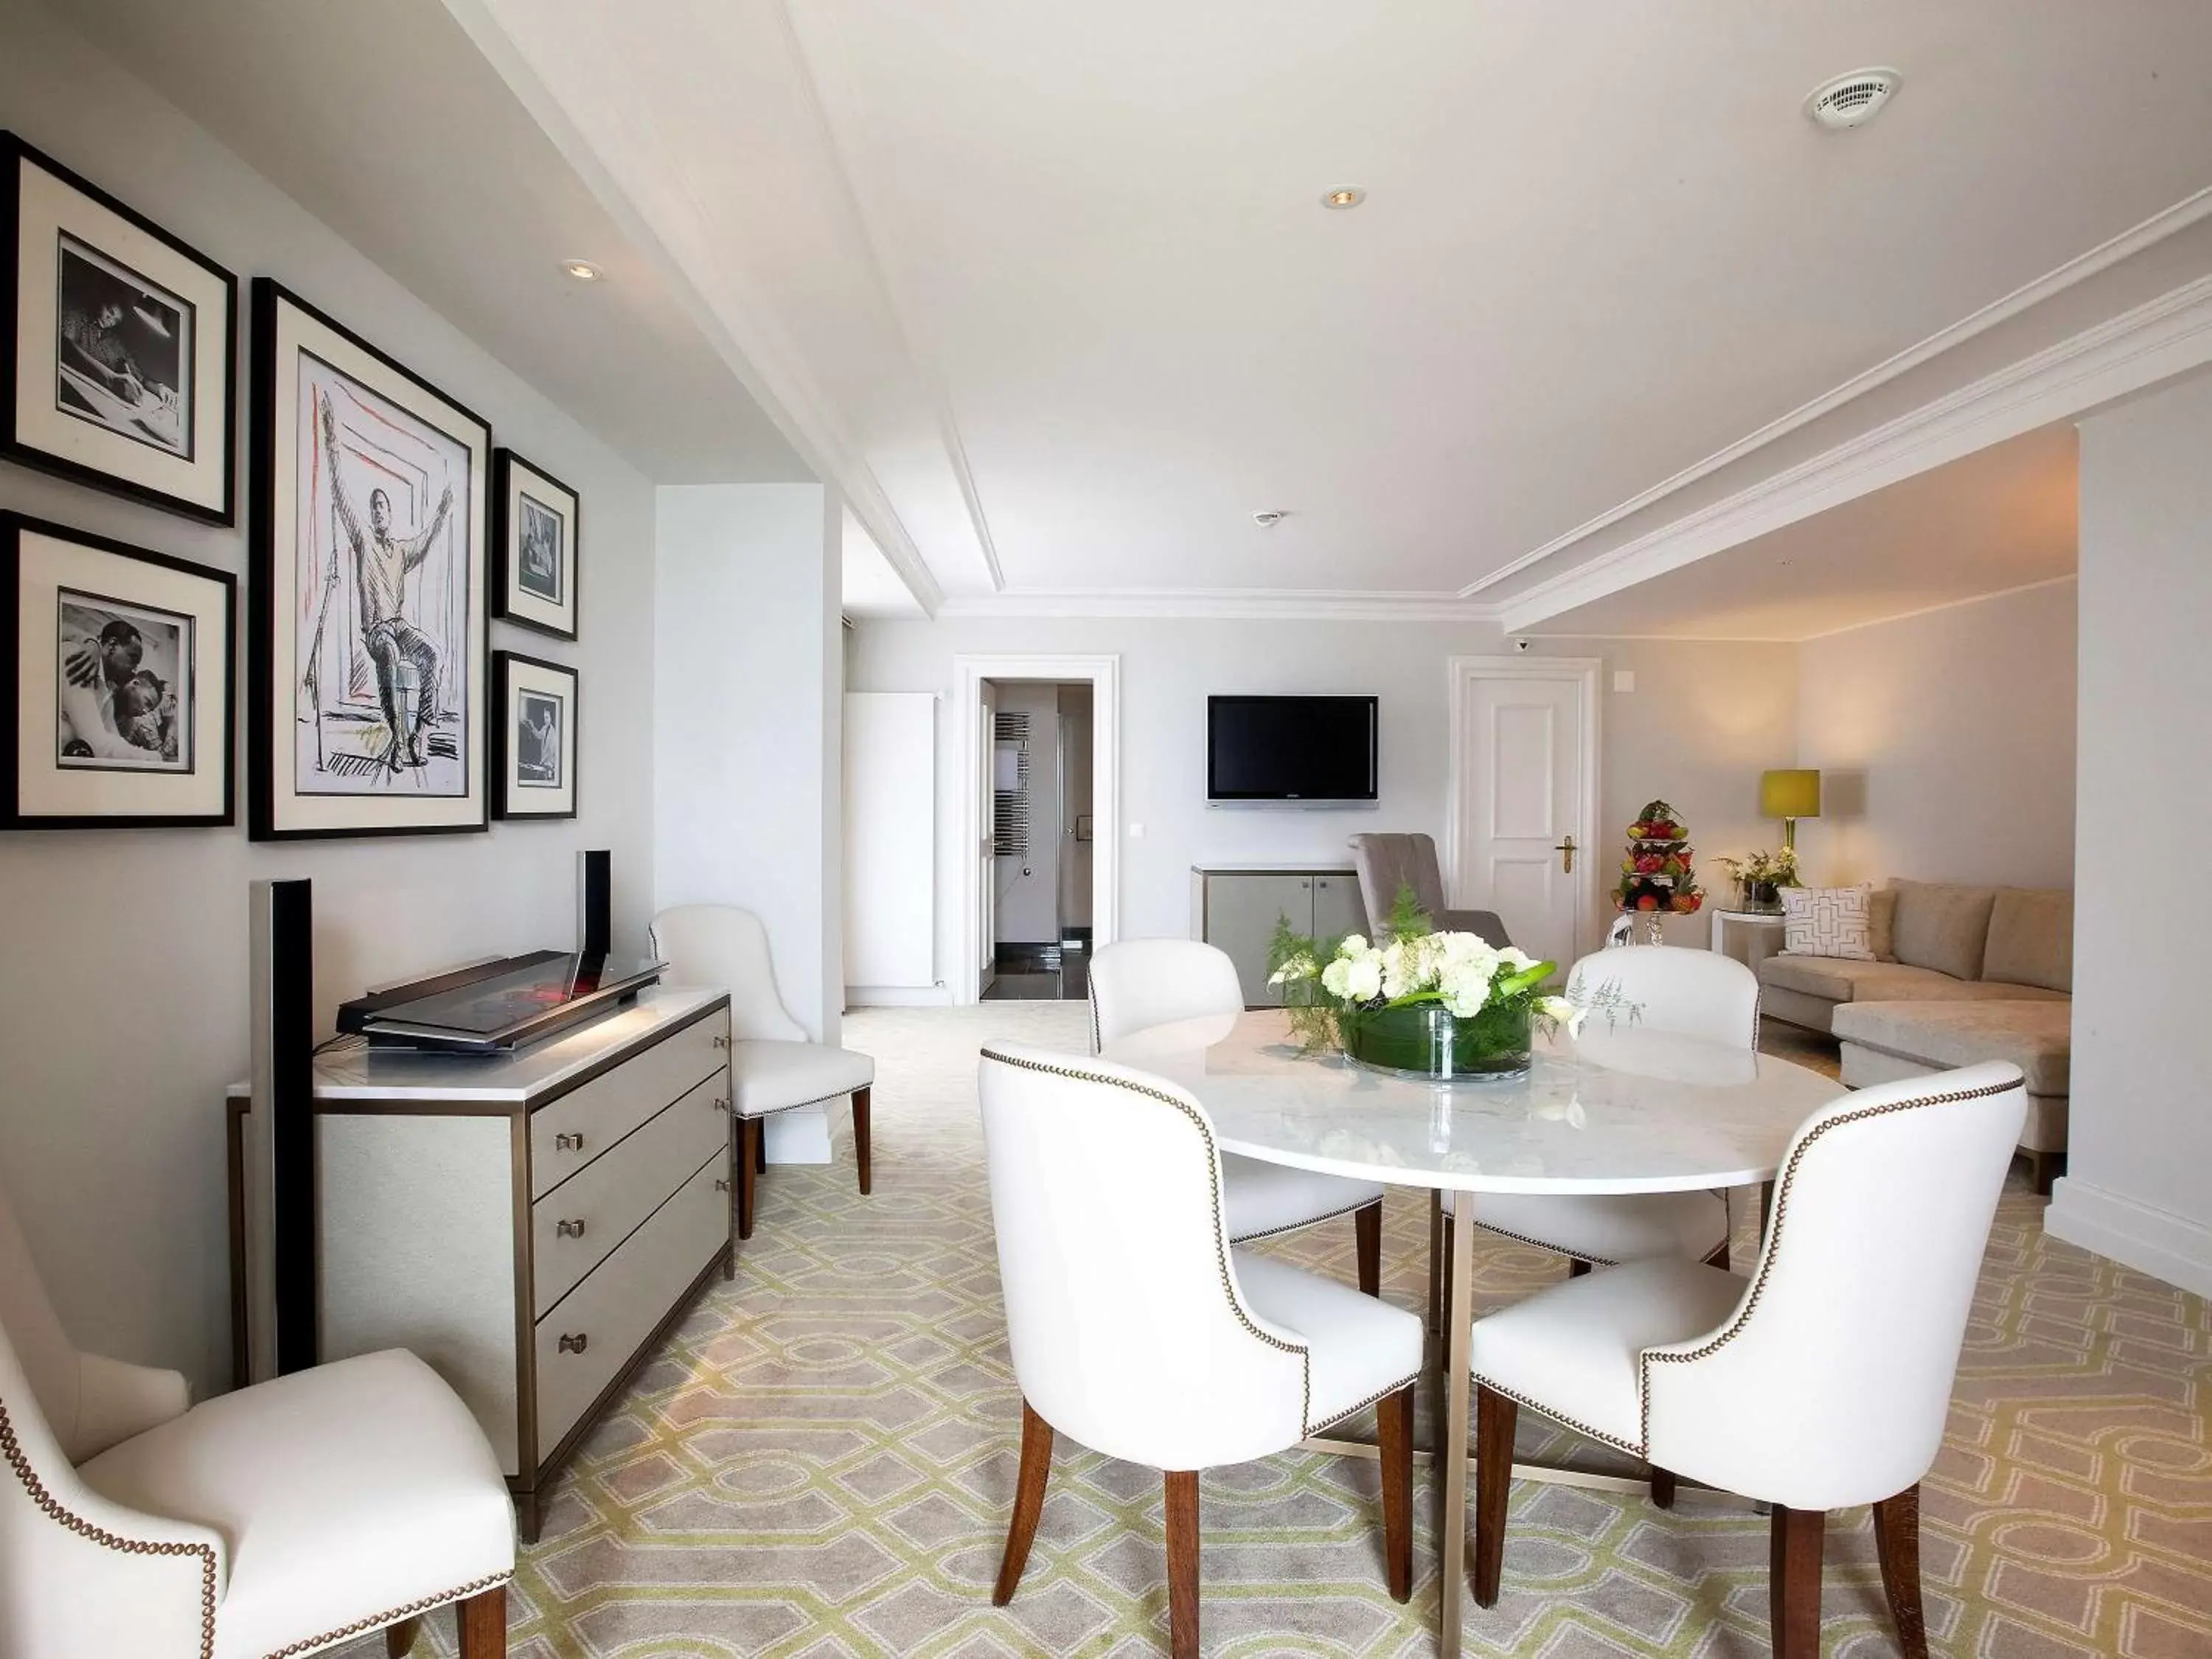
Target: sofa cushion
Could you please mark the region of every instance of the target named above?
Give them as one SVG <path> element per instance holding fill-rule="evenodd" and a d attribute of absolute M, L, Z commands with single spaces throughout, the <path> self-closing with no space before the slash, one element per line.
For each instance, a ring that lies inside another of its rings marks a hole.
<path fill-rule="evenodd" d="M 1757 970 L 1762 983 L 1843 1002 L 1856 1000 L 1956 998 L 1975 994 L 1972 985 L 1933 970 L 1894 963 L 1798 955 L 1784 951 L 1764 959 Z"/>
<path fill-rule="evenodd" d="M 1877 959 L 1871 945 L 1869 915 L 1869 887 L 1861 886 L 1827 889 L 1790 888 L 1784 891 L 1785 924 L 1784 949 L 1794 954 L 1870 961 Z"/>
<path fill-rule="evenodd" d="M 2070 994 L 2073 920 L 2073 897 L 2069 891 L 2000 888 L 1994 896 L 1981 977 L 1985 980 L 2028 985 Z"/>
<path fill-rule="evenodd" d="M 1876 959 L 1884 962 L 1894 962 L 1893 927 L 1897 894 L 1893 888 L 1884 887 L 1870 893 L 1869 908 L 1869 942 Z"/>
<path fill-rule="evenodd" d="M 1838 1040 L 1947 1069 L 1991 1060 L 2008 1060 L 2021 1068 L 2030 1093 L 2057 1096 L 2069 1091 L 2071 1000 L 2051 999 L 2019 1001 L 1979 999 L 1956 1002 L 1860 1001 L 1836 1010 L 1831 1024 Z"/>
<path fill-rule="evenodd" d="M 1898 893 L 1893 931 L 1893 951 L 1898 963 L 1928 969 L 1967 981 L 1980 979 L 1995 889 L 1895 880 L 1892 884 Z"/>

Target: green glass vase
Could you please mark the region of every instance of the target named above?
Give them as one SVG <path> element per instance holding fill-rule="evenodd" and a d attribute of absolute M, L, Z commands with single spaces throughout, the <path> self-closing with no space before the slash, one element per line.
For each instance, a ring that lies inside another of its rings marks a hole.
<path fill-rule="evenodd" d="M 1391 1073 L 1426 1079 L 1511 1077 L 1527 1073 L 1530 1066 L 1531 1018 L 1529 1004 L 1523 1001 L 1508 1006 L 1492 1005 L 1472 1017 L 1456 1017 L 1440 1003 L 1429 1002 L 1340 1012 L 1337 1022 L 1345 1052 L 1358 1062 Z"/>

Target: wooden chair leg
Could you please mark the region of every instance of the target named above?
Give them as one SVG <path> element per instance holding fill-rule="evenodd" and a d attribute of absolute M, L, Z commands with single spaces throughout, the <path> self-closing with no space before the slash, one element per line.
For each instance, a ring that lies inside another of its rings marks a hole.
<path fill-rule="evenodd" d="M 1873 1506 L 1882 1581 L 1904 1659 L 1927 1659 L 1928 1647 L 1922 1601 L 1918 1541 L 1918 1490 L 1917 1485 Z"/>
<path fill-rule="evenodd" d="M 1200 1555 L 1199 1477 L 1197 1471 L 1165 1472 L 1165 1535 L 1169 1588 L 1171 1659 L 1200 1659 Z"/>
<path fill-rule="evenodd" d="M 1365 1295 L 1380 1297 L 1382 1214 L 1382 1203 L 1380 1200 L 1354 1212 L 1358 1287 Z"/>
<path fill-rule="evenodd" d="M 758 1118 L 740 1119 L 740 1144 L 738 1153 L 738 1229 L 740 1240 L 750 1240 L 753 1231 L 757 1159 L 763 1146 L 762 1122 Z"/>
<path fill-rule="evenodd" d="M 872 1188 L 871 1121 L 872 1086 L 864 1086 L 854 1092 L 852 1098 L 853 1127 L 855 1146 L 859 1191 L 863 1196 L 870 1194 Z"/>
<path fill-rule="evenodd" d="M 1474 1598 L 1479 1607 L 1493 1607 L 1499 1595 L 1507 1507 L 1512 1474 L 1513 1452 L 1517 1410 L 1516 1402 L 1479 1383 L 1476 1389 L 1476 1498 L 1474 1528 Z M 1445 1563 L 1445 1571 L 1457 1571 L 1457 1564 Z"/>
<path fill-rule="evenodd" d="M 756 1119 L 750 1121 L 754 1129 L 752 1165 L 757 1174 L 765 1174 L 769 1167 L 765 1150 L 764 1120 Z"/>
<path fill-rule="evenodd" d="M 1393 1600 L 1402 1604 L 1409 1600 L 1412 1583 L 1413 1486 L 1413 1443 L 1416 1386 L 1411 1384 L 1380 1401 L 1376 1408 L 1379 1434 L 1381 1490 L 1386 1554 L 1386 1575 L 1389 1589 Z"/>
<path fill-rule="evenodd" d="M 1012 1599 L 1024 1569 L 1047 1491 L 1054 1443 L 1054 1430 L 1024 1400 L 1020 1455 L 1015 1499 L 1000 1569 L 993 1599 L 995 1605 L 1005 1606 Z"/>
<path fill-rule="evenodd" d="M 1442 1191 L 1431 1189 L 1431 1200 L 1427 1330 L 1431 1336 L 1439 1335 L 1442 1324 L 1443 1274 L 1447 1255 L 1444 1229 L 1449 1224 L 1444 1212 Z"/>
<path fill-rule="evenodd" d="M 385 1633 L 387 1659 L 404 1659 L 411 1652 L 420 1631 L 421 1619 L 417 1616 L 409 1618 L 386 1627 Z"/>
<path fill-rule="evenodd" d="M 2048 1197 L 2052 1194 L 2055 1180 L 2063 1169 L 2064 1154 L 2047 1151 L 2029 1151 L 2027 1154 L 2033 1190 L 2039 1196 Z"/>
<path fill-rule="evenodd" d="M 504 1659 L 507 1650 L 506 1584 L 501 1584 L 455 1604 L 460 1659 Z"/>
<path fill-rule="evenodd" d="M 1586 1261 L 1579 1259 L 1572 1259 L 1570 1263 L 1569 1278 L 1577 1278 L 1588 1275 L 1591 1271 L 1591 1264 Z"/>
<path fill-rule="evenodd" d="M 1771 1516 L 1771 1623 L 1773 1659 L 1819 1659 L 1823 1544 L 1825 1515 L 1822 1511 L 1792 1510 L 1776 1504 Z"/>
<path fill-rule="evenodd" d="M 1650 1469 L 1650 1494 L 1654 1505 L 1662 1510 L 1671 1510 L 1674 1506 L 1676 1497 L 1676 1477 L 1671 1472 L 1652 1465 Z"/>

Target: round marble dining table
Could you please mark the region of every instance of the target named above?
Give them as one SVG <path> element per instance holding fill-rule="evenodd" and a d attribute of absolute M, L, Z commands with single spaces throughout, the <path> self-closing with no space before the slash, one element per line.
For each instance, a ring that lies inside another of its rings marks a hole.
<path fill-rule="evenodd" d="M 1811 1113 L 1842 1092 L 1839 1083 L 1799 1065 L 1724 1044 L 1592 1018 L 1579 1036 L 1539 1038 L 1528 1072 L 1517 1077 L 1433 1081 L 1379 1072 L 1334 1054 L 1303 1051 L 1282 1010 L 1202 1017 L 1145 1029 L 1103 1046 L 1102 1058 L 1151 1073 L 1183 1088 L 1207 1111 L 1221 1149 L 1267 1161 L 1449 1194 L 1453 1215 L 1449 1308 L 1443 1322 L 1445 1408 L 1439 1447 L 1440 1651 L 1458 1652 L 1465 1581 L 1467 1447 L 1471 1386 L 1465 1355 L 1472 1320 L 1473 1243 L 1482 1193 L 1614 1194 L 1750 1187 L 1771 1180 L 1792 1133 Z"/>

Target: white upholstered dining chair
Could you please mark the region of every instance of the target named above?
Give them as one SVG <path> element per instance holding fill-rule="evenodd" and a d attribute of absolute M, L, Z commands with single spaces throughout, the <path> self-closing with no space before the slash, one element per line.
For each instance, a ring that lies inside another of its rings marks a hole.
<path fill-rule="evenodd" d="M 731 998 L 732 1106 L 738 1132 L 738 1236 L 747 1240 L 753 1231 L 756 1176 L 765 1169 L 763 1120 L 770 1115 L 850 1097 L 859 1191 L 865 1196 L 872 1192 L 871 1109 L 874 1060 L 865 1054 L 811 1041 L 783 1006 L 777 992 L 765 929 L 755 914 L 737 907 L 695 903 L 661 910 L 651 924 L 652 945 L 678 983 L 726 988 Z"/>
<path fill-rule="evenodd" d="M 1400 1602 L 1410 1595 L 1413 1391 L 1422 1362 L 1423 1334 L 1417 1316 L 1288 1264 L 1231 1248 L 1224 1215 L 1221 1163 L 1209 1118 L 1192 1097 L 1163 1079 L 1103 1060 L 1006 1044 L 983 1050 L 979 1079 L 989 1188 L 1013 1369 L 1024 1399 L 1018 1488 L 994 1601 L 1005 1606 L 1018 1588 L 1043 1503 L 1055 1430 L 1103 1454 L 1164 1471 L 1171 1647 L 1175 1659 L 1194 1659 L 1199 1649 L 1198 1471 L 1277 1454 L 1367 1405 L 1378 1410 L 1387 1585 Z"/>
<path fill-rule="evenodd" d="M 1246 1004 L 1234 963 L 1224 951 L 1204 942 L 1181 939 L 1148 939 L 1117 942 L 1100 948 L 1089 969 L 1093 1052 L 1139 1030 L 1176 1021 L 1243 1012 Z M 1358 1283 L 1367 1295 L 1380 1296 L 1382 1185 L 1281 1165 L 1232 1153 L 1222 1153 L 1224 1200 L 1231 1243 L 1244 1243 L 1347 1214 L 1353 1217 Z"/>
<path fill-rule="evenodd" d="M 1709 1191 L 1623 1195 L 1486 1194 L 1476 1206 L 1479 1223 L 1492 1231 L 1569 1255 L 1577 1275 L 1595 1267 L 1667 1255 L 1727 1266 L 1729 1215 L 1725 1200 Z M 1753 1053 L 1758 1041 L 1759 993 L 1757 977 L 1739 961 L 1711 951 L 1663 945 L 1629 945 L 1604 950 L 1578 960 L 1569 976 L 1568 1000 L 1586 1004 L 1595 999 L 1619 1006 L 1619 1018 L 1641 1027 L 1705 1039 Z M 1589 1016 L 1600 1022 L 1609 1017 L 1602 1006 Z"/>
<path fill-rule="evenodd" d="M 45 1293 L 12 1212 L 0 1194 L 0 1656 L 7 1659 L 251 1659 L 308 1653 L 382 1627 L 392 1655 L 408 1652 L 421 1614 L 455 1603 L 463 1659 L 505 1654 L 505 1594 L 516 1560 L 514 1509 L 495 1457 L 467 1407 L 420 1358 L 396 1349 L 323 1365 L 190 1407 L 183 1376 L 80 1352 L 70 1340 Z"/>
<path fill-rule="evenodd" d="M 1491 1607 L 1498 1595 L 1516 1406 L 1524 1405 L 1669 1473 L 1771 1504 L 1772 1648 L 1778 1659 L 1818 1659 L 1822 1528 L 1826 1510 L 1872 1504 L 1887 1598 L 1907 1659 L 1925 1659 L 1917 1551 L 1918 1485 L 1940 1446 L 1960 1346 L 1996 1206 L 2027 1109 L 2022 1073 L 2010 1064 L 1992 1063 L 1846 1094 L 1806 1121 L 1784 1152 L 1771 1228 L 1750 1279 L 1679 1258 L 1636 1262 L 1561 1284 L 1474 1323 L 1469 1353 L 1478 1401 L 1474 1597 Z"/>

